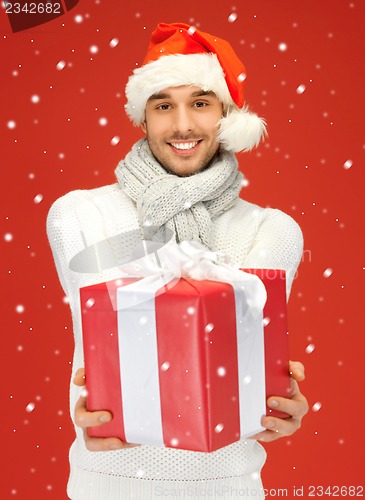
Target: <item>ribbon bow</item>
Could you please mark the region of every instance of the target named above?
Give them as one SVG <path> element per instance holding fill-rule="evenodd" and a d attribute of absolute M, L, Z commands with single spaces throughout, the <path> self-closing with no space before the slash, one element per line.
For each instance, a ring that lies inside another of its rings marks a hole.
<path fill-rule="evenodd" d="M 174 286 L 180 278 L 188 278 L 196 280 L 209 280 L 229 283 L 235 288 L 244 292 L 245 302 L 239 305 L 244 309 L 243 317 L 249 312 L 255 317 L 262 313 L 267 297 L 265 288 L 262 282 L 257 276 L 243 271 L 230 265 L 228 256 L 220 252 L 213 252 L 199 242 L 193 241 L 185 241 L 178 243 L 171 241 L 163 245 L 143 240 L 133 251 L 134 260 L 125 265 L 119 267 L 125 277 L 136 277 L 143 278 L 127 286 L 131 293 L 130 298 L 123 308 L 131 307 L 145 300 L 144 296 L 153 290 L 157 295 Z"/>

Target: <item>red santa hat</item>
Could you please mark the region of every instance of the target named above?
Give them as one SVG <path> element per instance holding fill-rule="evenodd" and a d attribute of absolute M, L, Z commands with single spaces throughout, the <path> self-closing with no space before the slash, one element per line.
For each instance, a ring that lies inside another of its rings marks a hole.
<path fill-rule="evenodd" d="M 145 117 L 145 108 L 147 101 L 152 95 L 170 87 L 175 87 L 185 85 L 197 86 L 205 91 L 213 91 L 224 105 L 224 117 L 219 121 L 218 140 L 227 151 L 247 151 L 258 145 L 266 132 L 265 121 L 249 111 L 244 99 L 244 82 L 246 78 L 245 68 L 227 41 L 201 31 L 187 24 L 179 23 L 166 24 L 160 22 L 152 35 L 146 56 L 141 67 L 135 69 L 126 86 L 127 103 L 125 107 L 128 115 L 135 125 L 139 126 Z"/>

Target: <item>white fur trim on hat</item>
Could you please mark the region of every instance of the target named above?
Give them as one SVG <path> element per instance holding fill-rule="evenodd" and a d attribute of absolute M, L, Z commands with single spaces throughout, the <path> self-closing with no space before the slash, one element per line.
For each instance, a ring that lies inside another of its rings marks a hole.
<path fill-rule="evenodd" d="M 234 109 L 228 112 L 226 116 L 221 119 L 219 123 L 218 140 L 224 149 L 228 151 L 238 152 L 243 151 L 248 151 L 257 146 L 267 133 L 266 130 L 266 122 L 257 115 L 249 111 L 247 107 L 240 109 L 236 107 Z"/>
<path fill-rule="evenodd" d="M 198 53 L 194 54 L 173 54 L 162 56 L 157 60 L 148 63 L 139 68 L 135 69 L 126 86 L 126 93 L 127 101 L 125 108 L 127 114 L 137 127 L 144 121 L 146 103 L 151 96 L 167 88 L 185 85 L 190 85 L 198 87 L 205 91 L 213 91 L 222 103 L 225 110 L 229 110 L 226 116 L 219 121 L 218 139 L 226 151 L 248 151 L 257 145 L 266 133 L 265 122 L 256 115 L 248 111 L 246 107 L 239 109 L 232 99 L 225 78 L 223 70 L 216 55 L 212 53 Z"/>

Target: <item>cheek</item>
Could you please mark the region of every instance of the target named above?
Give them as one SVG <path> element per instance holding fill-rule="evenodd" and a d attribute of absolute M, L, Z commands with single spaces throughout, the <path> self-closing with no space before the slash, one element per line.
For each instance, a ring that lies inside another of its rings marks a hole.
<path fill-rule="evenodd" d="M 167 120 L 151 119 L 149 119 L 145 127 L 146 129 L 146 133 L 151 137 L 152 137 L 157 140 L 166 134 L 168 130 L 168 127 Z"/>
<path fill-rule="evenodd" d="M 211 135 L 216 134 L 217 131 L 219 126 L 219 122 L 222 117 L 220 113 L 218 113 L 208 117 L 202 115 L 200 119 L 199 120 L 199 125 L 201 129 L 205 131 L 208 135 Z"/>

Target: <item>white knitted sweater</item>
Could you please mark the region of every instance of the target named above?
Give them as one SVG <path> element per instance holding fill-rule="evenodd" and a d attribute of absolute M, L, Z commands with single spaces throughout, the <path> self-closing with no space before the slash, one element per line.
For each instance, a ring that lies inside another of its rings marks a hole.
<path fill-rule="evenodd" d="M 77 436 L 70 450 L 71 471 L 67 493 L 72 500 L 103 500 L 171 498 L 232 498 L 238 494 L 256 498 L 263 498 L 259 472 L 265 461 L 265 452 L 262 446 L 254 440 L 240 441 L 212 453 L 204 453 L 173 449 L 144 446 L 108 452 L 89 452 L 85 446 L 81 430 L 76 427 Z M 116 278 L 119 270 L 113 269 L 99 273 L 78 273 L 70 270 L 69 263 L 72 257 L 89 245 L 122 233 L 132 232 L 139 228 L 135 205 L 117 183 L 96 189 L 73 191 L 58 199 L 51 208 L 47 220 L 47 232 L 61 284 L 69 300 L 72 313 L 75 342 L 72 377 L 77 369 L 84 366 L 79 296 L 80 287 Z M 303 243 L 301 230 L 293 219 L 279 210 L 262 208 L 238 198 L 234 207 L 215 220 L 213 225 L 212 250 L 218 250 L 228 254 L 232 263 L 241 267 L 283 269 L 287 272 L 287 296 L 301 257 Z M 75 405 L 81 389 L 70 383 L 70 411 L 73 419 Z"/>

